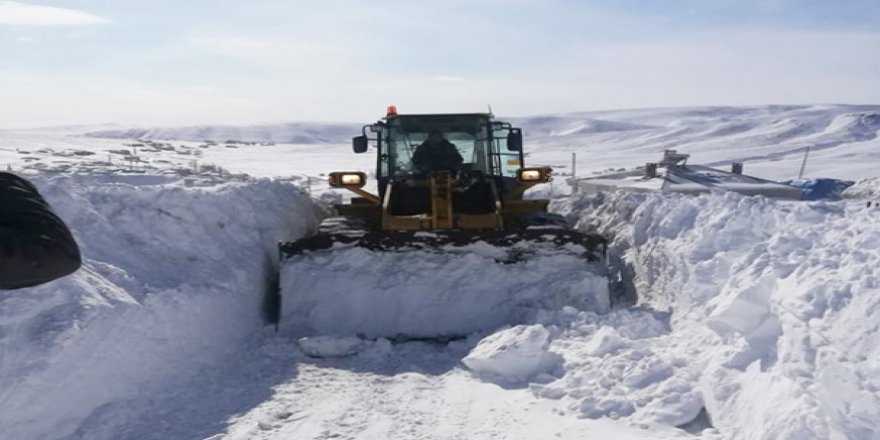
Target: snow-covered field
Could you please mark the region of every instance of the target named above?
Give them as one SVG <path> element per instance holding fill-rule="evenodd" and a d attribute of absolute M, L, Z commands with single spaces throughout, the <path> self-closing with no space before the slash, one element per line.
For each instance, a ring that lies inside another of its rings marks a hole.
<path fill-rule="evenodd" d="M 612 239 L 611 254 L 630 286 L 632 302 L 605 312 L 542 304 L 515 325 L 481 331 L 459 340 L 401 342 L 341 335 L 304 337 L 288 329 L 278 333 L 262 325 L 261 308 L 276 241 L 306 235 L 326 212 L 320 199 L 333 198 L 320 174 L 336 169 L 371 169 L 375 157 L 351 154 L 339 124 L 271 127 L 116 130 L 85 127 L 0 133 L 0 165 L 30 176 L 74 232 L 84 251 L 85 267 L 74 276 L 36 288 L 0 293 L 0 433 L 15 439 L 541 438 L 880 439 L 880 238 L 879 209 L 864 202 L 880 192 L 876 178 L 856 184 L 860 200 L 798 203 L 720 193 L 691 197 L 664 193 L 572 195 L 558 181 L 540 191 L 555 196 L 554 207 L 580 229 L 601 232 Z M 805 147 L 811 147 L 806 176 L 857 180 L 880 176 L 880 106 L 777 106 L 753 108 L 654 109 L 543 116 L 515 120 L 526 130 L 530 164 L 554 164 L 563 175 L 576 151 L 578 175 L 654 162 L 667 147 L 691 154 L 693 163 L 723 164 L 745 160 L 747 173 L 778 180 L 796 177 Z M 300 268 L 309 275 L 312 300 L 320 300 L 319 281 L 344 279 L 346 261 Z M 450 285 L 433 261 L 421 261 L 426 277 L 417 284 L 424 297 L 443 297 Z M 455 259 L 463 279 L 493 272 L 491 259 Z M 98 131 L 115 136 L 149 133 L 161 141 L 96 138 L 82 135 Z M 381 292 L 381 269 L 367 275 L 366 288 Z M 363 302 L 359 312 L 394 313 L 379 303 Z M 527 270 L 505 279 L 506 284 L 529 283 Z M 409 271 L 393 281 L 421 280 Z M 403 261 L 374 261 L 387 270 Z M 269 144 L 280 139 L 308 141 L 300 144 Z M 533 278 L 550 279 L 539 266 Z"/>

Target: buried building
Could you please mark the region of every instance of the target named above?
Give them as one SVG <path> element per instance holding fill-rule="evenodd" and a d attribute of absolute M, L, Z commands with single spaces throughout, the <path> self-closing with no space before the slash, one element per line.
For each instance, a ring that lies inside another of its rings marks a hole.
<path fill-rule="evenodd" d="M 803 189 L 790 185 L 743 174 L 743 164 L 738 162 L 733 163 L 729 172 L 701 165 L 691 165 L 686 162 L 690 155 L 678 153 L 674 150 L 666 150 L 661 161 L 656 163 L 650 163 L 632 170 L 622 171 L 586 178 L 576 179 L 571 182 L 574 189 L 581 192 L 589 192 L 615 190 L 646 191 L 665 191 L 692 194 L 699 194 L 718 190 L 731 191 L 747 195 L 760 195 L 778 199 L 803 200 Z"/>

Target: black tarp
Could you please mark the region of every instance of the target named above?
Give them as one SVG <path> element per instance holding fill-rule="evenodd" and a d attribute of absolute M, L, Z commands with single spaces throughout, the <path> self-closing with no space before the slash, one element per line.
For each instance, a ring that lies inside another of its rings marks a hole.
<path fill-rule="evenodd" d="M 31 183 L 13 174 L 0 172 L 0 289 L 13 289 L 38 285 L 67 275 L 77 270 L 81 263 L 80 251 L 68 228 L 54 212 Z"/>

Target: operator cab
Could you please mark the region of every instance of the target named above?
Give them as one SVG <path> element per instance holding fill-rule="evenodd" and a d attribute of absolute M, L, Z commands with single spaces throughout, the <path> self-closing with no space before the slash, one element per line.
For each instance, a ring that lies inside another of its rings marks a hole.
<path fill-rule="evenodd" d="M 389 183 L 424 178 L 424 172 L 414 165 L 413 158 L 417 148 L 427 140 L 432 132 L 440 132 L 445 140 L 453 144 L 463 160 L 460 166 L 449 172 L 481 178 L 492 178 L 500 187 L 511 187 L 516 185 L 517 171 L 522 167 L 523 159 L 521 130 L 504 122 L 494 121 L 492 115 L 487 113 L 463 114 L 444 114 L 398 115 L 392 105 L 385 120 L 364 127 L 364 135 L 354 138 L 354 152 L 366 152 L 368 142 L 367 131 L 375 134 L 374 140 L 378 149 L 377 176 L 379 193 L 382 198 Z"/>

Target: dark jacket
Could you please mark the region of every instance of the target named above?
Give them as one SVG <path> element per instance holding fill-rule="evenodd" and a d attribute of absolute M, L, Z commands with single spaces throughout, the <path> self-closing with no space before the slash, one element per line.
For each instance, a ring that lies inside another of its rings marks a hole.
<path fill-rule="evenodd" d="M 412 162 L 415 169 L 420 172 L 424 172 L 446 170 L 454 170 L 460 168 L 463 162 L 463 158 L 454 145 L 445 139 L 440 142 L 434 143 L 426 141 L 417 147 L 412 158 Z"/>
<path fill-rule="evenodd" d="M 68 275 L 78 269 L 81 264 L 81 256 L 77 245 L 68 228 L 53 211 L 31 183 L 10 173 L 0 172 L 0 289 L 11 289 L 34 286 Z"/>

